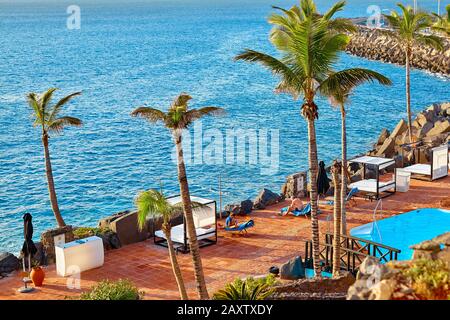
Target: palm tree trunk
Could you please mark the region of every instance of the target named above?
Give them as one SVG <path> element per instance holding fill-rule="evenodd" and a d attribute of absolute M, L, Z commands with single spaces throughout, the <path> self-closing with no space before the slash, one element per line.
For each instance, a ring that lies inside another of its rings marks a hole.
<path fill-rule="evenodd" d="M 340 274 L 340 248 L 341 216 L 341 182 L 339 178 L 339 173 L 342 172 L 341 168 L 338 162 L 336 160 L 333 164 L 332 173 L 333 177 L 334 189 L 334 226 L 333 249 L 333 268 L 332 272 L 334 277 L 338 277 Z"/>
<path fill-rule="evenodd" d="M 406 98 L 407 108 L 408 124 L 409 142 L 411 143 L 413 142 L 412 137 L 412 120 L 411 109 L 410 80 L 410 68 L 411 50 L 410 45 L 408 45 L 406 51 Z"/>
<path fill-rule="evenodd" d="M 347 184 L 347 153 L 346 130 L 346 113 L 344 104 L 341 104 L 341 132 L 342 154 L 342 170 L 341 177 L 342 175 L 341 196 L 340 194 L 341 200 L 341 215 L 342 219 L 341 228 L 341 234 L 346 235 L 347 233 L 346 209 Z"/>
<path fill-rule="evenodd" d="M 308 126 L 309 157 L 310 184 L 311 186 L 310 194 L 311 210 L 311 225 L 313 250 L 313 265 L 314 269 L 315 277 L 321 277 L 320 257 L 319 236 L 318 209 L 318 204 L 317 199 L 318 195 L 317 186 L 318 158 L 317 160 L 317 145 L 316 140 L 315 123 L 314 119 L 307 118 Z"/>
<path fill-rule="evenodd" d="M 188 298 L 184 282 L 179 264 L 177 259 L 172 240 L 171 239 L 171 228 L 170 224 L 164 224 L 162 229 L 164 233 L 167 240 L 169 255 L 173 272 L 177 283 L 181 299 L 184 300 L 188 300 Z"/>
<path fill-rule="evenodd" d="M 51 161 L 49 151 L 48 134 L 44 132 L 42 138 L 44 149 L 45 162 L 46 170 L 46 175 L 48 184 L 48 188 L 50 200 L 53 212 L 59 227 L 64 227 L 66 225 L 60 213 L 54 183 L 54 179 L 53 177 Z"/>
<path fill-rule="evenodd" d="M 207 289 L 200 255 L 200 251 L 195 228 L 192 211 L 192 208 L 184 160 L 182 144 L 182 137 L 181 133 L 174 133 L 174 138 L 176 146 L 178 167 L 178 176 L 180 189 L 183 205 L 185 221 L 189 240 L 190 252 L 191 252 L 194 268 L 194 274 L 196 282 L 197 290 L 200 299 L 209 299 L 209 297 Z"/>

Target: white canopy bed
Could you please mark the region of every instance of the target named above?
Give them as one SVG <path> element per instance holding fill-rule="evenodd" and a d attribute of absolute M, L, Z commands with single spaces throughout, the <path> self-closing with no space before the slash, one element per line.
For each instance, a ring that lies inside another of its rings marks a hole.
<path fill-rule="evenodd" d="M 427 180 L 431 181 L 442 178 L 448 176 L 449 162 L 449 158 L 448 154 L 449 150 L 448 144 L 445 144 L 431 149 L 431 160 L 429 164 L 425 164 L 421 163 L 416 164 L 403 168 L 404 171 L 411 173 L 411 178 L 418 179 Z M 420 162 L 420 159 L 417 160 Z"/>
<path fill-rule="evenodd" d="M 393 180 L 385 181 L 380 181 L 380 171 L 389 167 L 394 166 L 395 168 L 395 163 L 394 159 L 385 158 L 368 156 L 362 156 L 349 160 L 349 163 L 357 163 L 362 165 L 363 169 L 362 180 L 352 183 L 348 186 L 350 189 L 357 188 L 359 192 L 362 192 L 367 198 L 377 200 L 388 196 L 394 194 L 396 189 L 396 179 L 394 174 L 393 176 Z M 366 171 L 368 166 L 374 168 L 375 172 L 375 179 L 365 179 Z"/>
<path fill-rule="evenodd" d="M 200 247 L 211 245 L 217 243 L 217 226 L 216 203 L 214 200 L 191 196 L 191 201 L 195 203 L 201 204 L 201 206 L 195 207 L 193 209 L 194 224 L 196 229 L 197 239 L 199 242 Z M 171 238 L 174 243 L 176 250 L 185 253 L 189 252 L 189 242 L 184 215 L 183 218 L 183 223 L 172 227 L 171 232 Z M 166 238 L 162 230 L 158 230 L 154 232 L 154 242 L 158 245 L 167 246 Z M 173 196 L 166 199 L 172 204 L 176 204 L 181 202 L 181 196 Z"/>

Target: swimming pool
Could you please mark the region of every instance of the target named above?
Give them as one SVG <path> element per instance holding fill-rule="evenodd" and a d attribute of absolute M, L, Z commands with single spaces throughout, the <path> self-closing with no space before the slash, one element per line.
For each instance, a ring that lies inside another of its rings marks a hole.
<path fill-rule="evenodd" d="M 450 210 L 446 210 L 434 208 L 427 208 L 425 209 L 420 209 L 401 214 L 372 223 L 353 228 L 349 233 L 353 236 L 381 243 L 401 250 L 397 260 L 408 260 L 412 258 L 413 250 L 409 248 L 410 246 L 435 237 L 446 232 L 450 232 Z"/>

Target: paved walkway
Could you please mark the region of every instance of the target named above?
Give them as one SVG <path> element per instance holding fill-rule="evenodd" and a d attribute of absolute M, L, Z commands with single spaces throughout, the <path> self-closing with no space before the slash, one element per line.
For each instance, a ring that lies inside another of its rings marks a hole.
<path fill-rule="evenodd" d="M 287 203 L 281 203 L 265 210 L 255 211 L 251 216 L 255 221 L 255 226 L 247 236 L 229 234 L 220 229 L 218 243 L 219 244 L 201 249 L 203 263 L 208 289 L 211 294 L 236 277 L 265 274 L 271 265 L 279 265 L 296 255 L 302 255 L 304 250 L 303 240 L 310 238 L 310 220 L 303 217 L 298 218 L 291 216 L 281 217 L 276 214 Z M 167 249 L 154 245 L 151 240 L 106 252 L 104 267 L 82 273 L 80 281 L 81 289 L 67 289 L 68 279 L 56 276 L 54 265 L 46 268 L 47 277 L 42 288 L 38 288 L 34 293 L 21 294 L 16 291 L 21 285 L 19 274 L 14 274 L 10 277 L 0 280 L 0 300 L 9 299 L 63 299 L 67 297 L 75 297 L 102 279 L 111 279 L 128 278 L 144 291 L 146 299 L 178 299 L 178 293 L 168 257 Z M 440 200 L 450 198 L 450 177 L 434 182 L 413 181 L 409 193 L 398 193 L 383 200 L 384 217 L 420 208 L 431 207 L 439 207 Z M 357 205 L 348 209 L 348 220 L 349 228 L 370 222 L 375 203 L 358 198 Z M 196 298 L 193 272 L 189 255 L 178 254 L 178 258 L 182 268 L 184 277 L 190 296 Z M 320 216 L 320 231 L 326 231 L 330 226 L 325 219 L 332 209 L 324 207 Z"/>

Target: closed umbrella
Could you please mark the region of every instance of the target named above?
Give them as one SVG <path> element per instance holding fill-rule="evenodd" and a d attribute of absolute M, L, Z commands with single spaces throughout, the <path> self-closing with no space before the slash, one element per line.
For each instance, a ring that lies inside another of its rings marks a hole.
<path fill-rule="evenodd" d="M 23 271 L 26 272 L 26 258 L 28 261 L 28 272 L 31 268 L 31 257 L 35 255 L 37 251 L 37 249 L 32 239 L 33 235 L 33 230 L 32 217 L 30 213 L 25 213 L 23 217 L 24 229 L 24 241 L 21 252 L 23 261 Z M 24 278 L 23 281 L 25 286 L 19 289 L 19 292 L 25 293 L 30 292 L 34 289 L 32 288 L 28 288 L 27 283 L 31 282 L 29 278 Z"/>
<path fill-rule="evenodd" d="M 325 168 L 325 163 L 322 161 L 320 161 L 319 165 L 319 169 L 317 177 L 317 182 L 318 194 L 321 195 L 325 195 L 328 190 L 330 187 L 329 179 L 328 178 Z"/>

